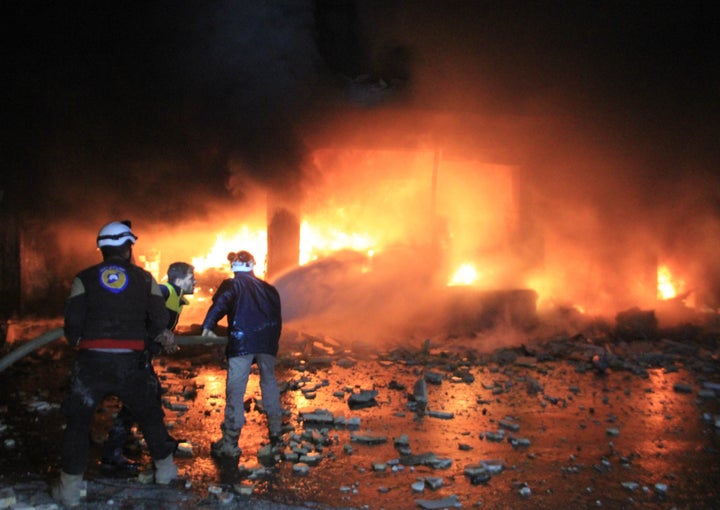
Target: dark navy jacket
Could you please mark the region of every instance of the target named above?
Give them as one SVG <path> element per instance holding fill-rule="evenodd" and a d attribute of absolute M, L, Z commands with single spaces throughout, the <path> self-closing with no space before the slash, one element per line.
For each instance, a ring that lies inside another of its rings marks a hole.
<path fill-rule="evenodd" d="M 228 358 L 251 354 L 266 354 L 277 355 L 282 325 L 280 296 L 277 290 L 270 284 L 258 278 L 251 272 L 236 272 L 234 278 L 223 281 L 213 297 L 213 303 L 207 312 L 202 328 L 214 330 L 219 320 L 227 315 L 228 321 L 228 343 L 225 351 Z"/>

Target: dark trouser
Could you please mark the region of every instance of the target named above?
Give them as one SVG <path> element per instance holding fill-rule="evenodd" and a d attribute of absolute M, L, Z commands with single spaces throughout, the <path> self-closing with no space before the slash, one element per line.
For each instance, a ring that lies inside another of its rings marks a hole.
<path fill-rule="evenodd" d="M 176 444 L 169 436 L 164 421 L 164 415 L 159 398 L 159 382 L 151 367 L 144 363 L 140 352 L 124 353 L 110 353 L 94 351 L 80 351 L 74 365 L 68 394 L 62 404 L 62 411 L 68 420 L 62 443 L 61 454 L 61 467 L 64 472 L 75 475 L 84 473 L 88 465 L 90 429 L 96 408 L 109 395 L 116 395 L 136 420 L 146 441 L 151 457 L 158 460 L 165 458 L 174 452 Z"/>
<path fill-rule="evenodd" d="M 132 427 L 137 421 L 133 415 L 124 404 L 113 421 L 112 426 L 108 434 L 108 437 L 103 446 L 102 455 L 102 459 L 112 459 L 117 451 L 121 452 L 127 441 L 130 436 Z M 152 366 L 152 360 L 146 351 L 144 355 L 150 371 L 157 382 L 157 398 L 162 410 L 161 398 L 160 383 Z M 176 442 L 170 435 L 167 439 Z"/>

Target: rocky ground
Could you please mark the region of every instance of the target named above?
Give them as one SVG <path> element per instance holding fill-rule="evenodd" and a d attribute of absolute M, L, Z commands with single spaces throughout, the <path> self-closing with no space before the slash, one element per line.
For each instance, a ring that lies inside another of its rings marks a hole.
<path fill-rule="evenodd" d="M 98 463 L 100 445 L 118 403 L 110 397 L 99 410 L 93 432 L 87 495 L 81 508 L 520 508 L 720 508 L 720 371 L 720 343 L 714 319 L 658 331 L 641 322 L 626 322 L 624 328 L 588 321 L 568 332 L 554 328 L 520 332 L 509 329 L 469 335 L 439 335 L 383 345 L 354 343 L 289 330 L 284 334 L 279 369 L 286 420 L 285 447 L 273 450 L 268 443 L 257 377 L 252 377 L 246 404 L 248 422 L 241 438 L 243 454 L 238 465 L 219 465 L 209 457 L 209 442 L 218 436 L 224 401 L 224 369 L 220 347 L 185 347 L 178 355 L 157 358 L 156 367 L 166 389 L 164 404 L 172 434 L 183 441 L 177 457 L 183 479 L 167 489 L 151 484 L 147 471 L 131 477 L 105 470 Z M 58 410 L 73 352 L 60 340 L 20 360 L 0 374 L 0 436 L 2 452 L 0 508 L 52 508 L 46 485 L 56 476 L 63 419 Z M 16 323 L 2 354 L 58 324 L 52 320 Z M 140 433 L 127 452 L 145 466 L 149 465 Z"/>

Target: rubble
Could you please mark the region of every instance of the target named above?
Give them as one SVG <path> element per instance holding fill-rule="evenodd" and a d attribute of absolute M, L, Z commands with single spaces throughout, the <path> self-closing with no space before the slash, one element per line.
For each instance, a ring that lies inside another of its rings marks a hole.
<path fill-rule="evenodd" d="M 245 461 L 225 480 L 213 471 L 199 475 L 207 455 L 208 430 L 214 430 L 221 418 L 223 391 L 205 386 L 202 365 L 169 361 L 158 370 L 167 390 L 163 398 L 168 420 L 180 441 L 178 463 L 193 478 L 184 495 L 206 492 L 205 505 L 233 506 L 240 499 L 281 496 L 332 504 L 341 493 L 343 507 L 406 508 L 409 495 L 420 508 L 447 508 L 476 505 L 472 489 L 489 483 L 494 490 L 483 503 L 489 507 L 509 492 L 545 507 L 572 496 L 587 506 L 623 500 L 620 490 L 644 501 L 666 500 L 679 507 L 689 507 L 702 496 L 674 487 L 698 484 L 697 469 L 676 456 L 672 441 L 691 444 L 705 460 L 703 467 L 710 482 L 718 471 L 712 463 L 714 433 L 720 428 L 720 384 L 717 346 L 685 347 L 678 340 L 642 338 L 643 346 L 619 340 L 581 336 L 566 337 L 483 353 L 470 341 L 459 348 L 449 343 L 426 341 L 417 347 L 352 354 L 316 338 L 310 348 L 280 356 L 279 369 L 283 379 L 283 400 L 289 406 L 281 445 L 268 444 L 261 398 L 253 394 L 246 402 L 248 422 L 241 438 Z M 16 461 L 16 442 L 25 449 L 29 438 L 16 421 L 18 409 L 40 423 L 59 421 L 58 396 L 11 388 L 0 408 L 0 438 L 3 442 L 3 456 Z M 22 379 L 29 366 L 43 362 L 41 357 L 13 367 L 13 377 Z M 152 486 L 152 471 L 142 473 L 136 480 Z M 413 499 L 413 494 L 438 494 L 438 498 Z M 102 415 L 110 417 L 114 408 L 107 406 Z M 661 427 L 647 431 L 648 424 L 661 423 Z M 196 432 L 189 426 L 199 421 L 202 426 Z M 288 476 L 304 478 L 298 483 L 290 482 Z M 512 481 L 505 472 L 513 469 Z"/>

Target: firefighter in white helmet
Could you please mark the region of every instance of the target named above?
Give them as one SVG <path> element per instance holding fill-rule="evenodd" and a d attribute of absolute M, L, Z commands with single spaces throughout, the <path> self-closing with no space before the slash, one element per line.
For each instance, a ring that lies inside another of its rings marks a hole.
<path fill-rule="evenodd" d="M 160 353 L 162 346 L 168 354 L 178 349 L 174 342 L 174 335 L 166 342 L 166 337 L 176 327 L 183 307 L 189 303 L 184 296 L 193 294 L 196 281 L 193 266 L 185 262 L 173 262 L 167 269 L 167 282 L 159 285 L 168 314 L 167 330 L 164 334 L 162 345 L 154 341 L 149 341 L 146 346 L 145 356 L 148 364 L 152 366 L 152 357 Z M 102 467 L 134 475 L 138 469 L 138 465 L 124 455 L 124 447 L 131 435 L 132 427 L 137 421 L 127 407 L 123 406 L 121 410 L 117 413 L 102 449 L 101 459 Z M 157 398 L 162 399 L 159 392 Z"/>
<path fill-rule="evenodd" d="M 80 504 L 82 478 L 88 466 L 90 429 L 96 409 L 107 395 L 115 395 L 127 406 L 138 421 L 155 466 L 155 482 L 166 485 L 178 476 L 178 470 L 173 457 L 177 445 L 168 433 L 161 404 L 158 398 L 158 379 L 143 358 L 147 338 L 162 338 L 168 321 L 168 316 L 159 286 L 151 274 L 132 263 L 132 248 L 137 239 L 128 221 L 110 222 L 101 228 L 97 237 L 97 245 L 102 253 L 103 261 L 78 273 L 73 281 L 70 295 L 66 302 L 64 316 L 64 331 L 67 341 L 78 349 L 67 394 L 61 408 L 67 422 L 61 446 L 61 471 L 59 480 L 52 486 L 52 496 L 66 507 L 74 507 Z"/>

